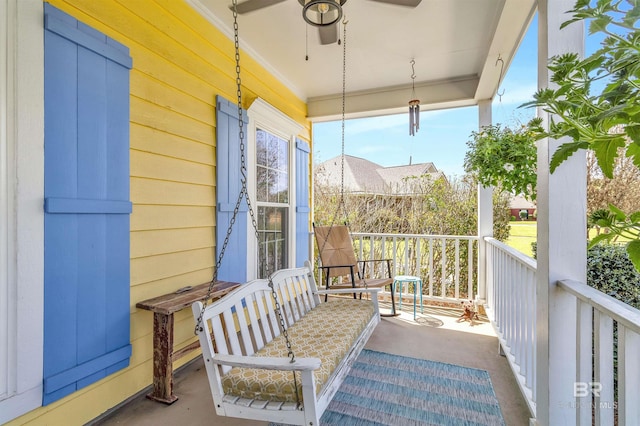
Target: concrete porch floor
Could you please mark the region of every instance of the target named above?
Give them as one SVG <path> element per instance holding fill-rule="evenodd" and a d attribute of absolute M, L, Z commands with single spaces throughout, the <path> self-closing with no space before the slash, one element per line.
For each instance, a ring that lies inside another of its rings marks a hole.
<path fill-rule="evenodd" d="M 415 322 L 413 318 L 413 302 L 404 300 L 400 317 L 383 318 L 365 348 L 399 355 L 443 362 L 481 369 L 488 371 L 507 426 L 525 426 L 529 424 L 530 413 L 506 359 L 498 353 L 498 341 L 490 323 L 484 316 L 472 326 L 467 322 L 457 322 L 461 311 L 456 309 L 424 305 L 424 314 L 418 313 Z M 90 423 L 97 426 L 122 425 L 156 426 L 161 425 L 198 425 L 235 426 L 264 425 L 268 423 L 216 416 L 202 360 L 198 358 L 177 372 L 174 379 L 174 392 L 180 399 L 173 404 L 168 406 L 146 399 L 143 393 L 117 409 Z M 389 304 L 381 303 L 381 309 L 387 309 Z"/>

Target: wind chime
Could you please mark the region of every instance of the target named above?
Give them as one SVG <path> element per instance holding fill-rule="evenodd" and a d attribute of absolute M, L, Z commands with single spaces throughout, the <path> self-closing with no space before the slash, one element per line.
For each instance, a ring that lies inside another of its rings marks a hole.
<path fill-rule="evenodd" d="M 416 61 L 412 59 L 410 62 L 412 69 L 412 98 L 409 102 L 409 134 L 414 137 L 419 129 L 420 109 L 420 100 L 416 98 L 415 87 L 415 78 L 416 78 L 414 66 Z"/>

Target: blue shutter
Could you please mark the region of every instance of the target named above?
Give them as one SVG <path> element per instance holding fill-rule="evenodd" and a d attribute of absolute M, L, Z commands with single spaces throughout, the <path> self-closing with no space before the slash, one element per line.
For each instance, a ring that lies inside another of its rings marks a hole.
<path fill-rule="evenodd" d="M 217 95 L 216 104 L 217 174 L 216 178 L 217 198 L 216 241 L 217 258 L 225 240 L 227 230 L 232 217 L 237 199 L 241 188 L 239 122 L 237 105 Z M 217 276 L 221 281 L 247 282 L 247 203 L 243 200 L 222 262 Z M 243 109 L 243 120 L 245 132 L 245 153 L 246 155 L 247 114 Z"/>
<path fill-rule="evenodd" d="M 305 261 L 310 259 L 309 248 L 309 216 L 310 212 L 309 203 L 309 196 L 310 148 L 308 143 L 300 139 L 296 139 L 296 229 L 296 237 L 295 241 L 296 249 L 296 267 L 302 267 Z"/>
<path fill-rule="evenodd" d="M 127 48 L 45 2 L 45 204 L 44 384 L 43 389 L 43 404 L 48 404 L 127 366 L 131 355 L 130 334 L 130 296 L 129 216 L 131 209 L 129 198 L 129 70 L 132 64 Z"/>

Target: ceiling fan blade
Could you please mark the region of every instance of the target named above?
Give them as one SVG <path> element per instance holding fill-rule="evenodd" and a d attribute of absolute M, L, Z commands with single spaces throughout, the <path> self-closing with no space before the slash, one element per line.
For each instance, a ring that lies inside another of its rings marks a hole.
<path fill-rule="evenodd" d="M 333 25 L 321 27 L 317 28 L 319 29 L 320 45 L 326 45 L 338 42 L 338 28 L 337 24 L 333 24 Z"/>
<path fill-rule="evenodd" d="M 237 10 L 238 14 L 242 14 L 250 12 L 264 8 L 284 1 L 286 0 L 248 0 L 237 4 Z M 233 11 L 233 4 L 228 7 Z"/>
<path fill-rule="evenodd" d="M 370 0 L 388 4 L 401 6 L 412 7 L 416 7 L 420 4 L 422 0 Z"/>

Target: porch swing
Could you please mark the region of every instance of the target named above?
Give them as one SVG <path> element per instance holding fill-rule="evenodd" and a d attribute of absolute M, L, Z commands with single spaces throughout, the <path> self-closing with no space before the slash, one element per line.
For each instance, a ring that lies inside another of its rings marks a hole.
<path fill-rule="evenodd" d="M 268 278 L 254 280 L 244 284 L 223 298 L 207 306 L 241 203 L 245 197 L 256 239 L 260 241 L 255 215 L 247 192 L 246 161 L 244 154 L 244 141 L 237 16 L 237 0 L 233 0 L 234 32 L 241 160 L 241 188 L 229 226 L 216 263 L 207 296 L 191 306 L 196 323 L 195 332 L 199 339 L 215 410 L 217 415 L 290 424 L 315 426 L 380 320 L 377 296 L 378 288 L 318 290 L 313 275 L 312 264 L 307 260 L 304 267 L 280 270 L 271 275 L 266 267 Z M 321 303 L 320 296 L 324 294 L 345 294 L 368 293 L 371 300 L 344 298 Z M 260 262 L 266 265 L 264 253 L 259 253 Z"/>

